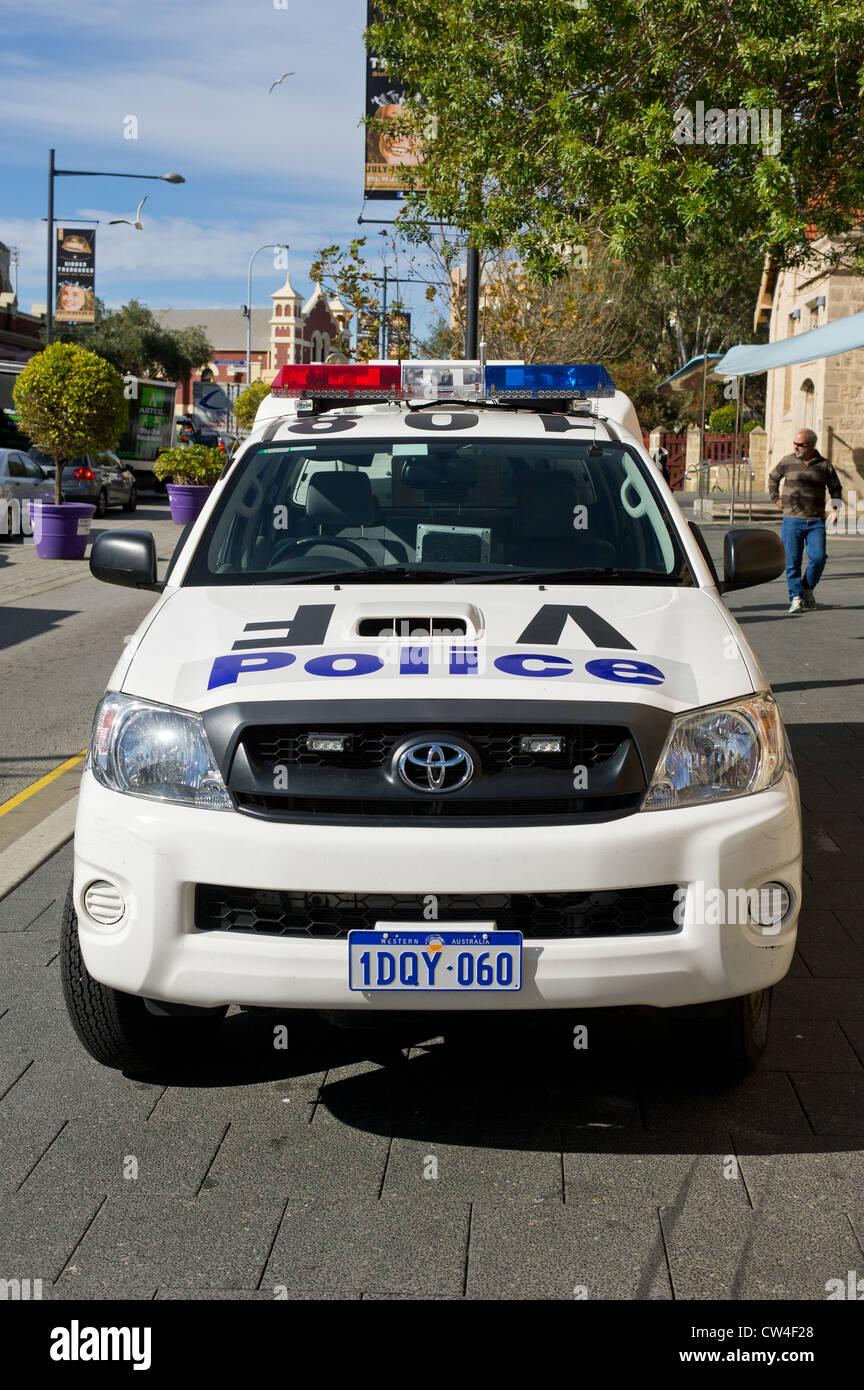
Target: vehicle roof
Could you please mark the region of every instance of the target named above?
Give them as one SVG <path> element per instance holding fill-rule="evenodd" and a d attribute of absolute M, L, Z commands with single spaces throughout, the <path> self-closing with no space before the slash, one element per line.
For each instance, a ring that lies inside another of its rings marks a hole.
<path fill-rule="evenodd" d="M 434 439 L 466 442 L 471 438 L 521 438 L 543 440 L 553 444 L 566 438 L 569 442 L 590 441 L 595 438 L 600 442 L 619 442 L 644 451 L 641 437 L 606 410 L 606 406 L 618 406 L 617 413 L 626 416 L 626 408 L 611 399 L 593 403 L 598 415 L 560 415 L 567 425 L 566 432 L 549 431 L 542 417 L 554 412 L 498 406 L 454 406 L 433 401 L 421 409 L 409 409 L 400 404 L 361 406 L 353 410 L 343 408 L 313 416 L 292 413 L 256 426 L 244 445 L 243 451 L 259 443 L 290 442 L 325 440 L 335 444 L 336 436 L 314 427 L 324 420 L 338 417 L 351 420 L 351 431 L 338 431 L 339 439 L 389 438 L 405 442 Z M 462 426 L 456 431 L 443 430 L 430 421 L 424 429 L 420 424 L 422 417 L 456 415 Z M 468 416 L 475 416 L 473 423 L 467 424 Z"/>

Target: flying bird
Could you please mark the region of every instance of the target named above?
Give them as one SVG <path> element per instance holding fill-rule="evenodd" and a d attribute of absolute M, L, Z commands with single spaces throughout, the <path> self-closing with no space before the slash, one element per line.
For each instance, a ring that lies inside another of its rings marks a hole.
<path fill-rule="evenodd" d="M 109 225 L 117 225 L 124 224 L 133 226 L 136 230 L 143 230 L 141 219 L 141 211 L 147 199 L 146 195 L 141 201 L 138 206 L 134 222 L 127 219 L 113 219 L 109 221 Z"/>
<path fill-rule="evenodd" d="M 269 95 L 275 87 L 281 84 L 288 76 L 295 75 L 294 71 L 283 74 L 277 81 L 276 79 L 269 89 L 268 94 Z"/>

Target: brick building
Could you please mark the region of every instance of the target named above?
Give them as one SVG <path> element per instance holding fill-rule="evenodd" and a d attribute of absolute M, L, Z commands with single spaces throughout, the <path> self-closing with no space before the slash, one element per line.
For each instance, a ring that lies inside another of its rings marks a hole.
<path fill-rule="evenodd" d="M 320 284 L 316 284 L 310 297 L 304 302 L 291 284 L 287 273 L 285 283 L 271 294 L 272 308 L 253 309 L 251 321 L 251 380 L 272 380 L 279 368 L 287 363 L 305 363 L 325 360 L 329 353 L 338 349 L 348 333 L 351 315 L 337 298 L 328 300 Z M 154 310 L 156 317 L 167 328 L 178 330 L 198 325 L 205 332 L 214 349 L 209 368 L 214 382 L 236 388 L 246 385 L 246 344 L 247 320 L 240 310 L 206 308 L 194 310 Z M 193 382 L 202 378 L 200 372 L 178 388 L 177 413 L 184 413 L 191 409 Z"/>

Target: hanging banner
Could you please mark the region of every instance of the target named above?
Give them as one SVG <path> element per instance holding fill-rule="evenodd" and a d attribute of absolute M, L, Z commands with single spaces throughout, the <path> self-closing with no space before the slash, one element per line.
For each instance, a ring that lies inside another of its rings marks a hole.
<path fill-rule="evenodd" d="M 416 143 L 403 135 L 391 135 L 379 129 L 367 127 L 365 161 L 365 198 L 370 199 L 402 199 L 406 193 L 399 169 L 420 165 L 421 159 Z M 405 86 L 390 76 L 377 57 L 367 50 L 366 101 L 366 116 L 396 122 L 403 114 L 408 94 Z M 367 26 L 374 24 L 379 18 L 374 0 L 367 0 Z"/>
<path fill-rule="evenodd" d="M 388 358 L 399 359 L 410 356 L 411 331 L 411 311 L 393 309 L 388 314 Z"/>
<path fill-rule="evenodd" d="M 54 321 L 61 323 L 93 324 L 95 319 L 95 229 L 73 228 L 58 226 L 56 230 L 56 276 Z"/>
<path fill-rule="evenodd" d="M 377 357 L 379 353 L 381 320 L 379 312 L 359 311 L 357 317 L 357 340 L 356 357 L 358 361 L 367 361 Z"/>

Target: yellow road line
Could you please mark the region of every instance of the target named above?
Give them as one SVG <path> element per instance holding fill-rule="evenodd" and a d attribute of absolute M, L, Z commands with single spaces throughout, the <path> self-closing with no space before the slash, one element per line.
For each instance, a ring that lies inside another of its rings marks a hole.
<path fill-rule="evenodd" d="M 31 785 L 0 805 L 0 816 L 4 815 L 25 801 L 59 777 L 64 773 L 84 760 L 88 750 L 84 750 L 79 754 L 69 759 Z"/>

